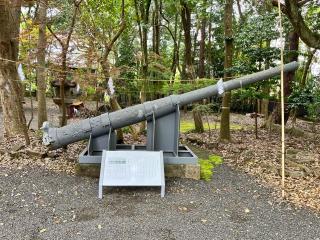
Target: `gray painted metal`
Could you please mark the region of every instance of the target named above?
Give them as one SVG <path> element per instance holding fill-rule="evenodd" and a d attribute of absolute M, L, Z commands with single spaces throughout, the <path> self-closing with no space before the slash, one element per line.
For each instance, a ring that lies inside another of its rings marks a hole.
<path fill-rule="evenodd" d="M 187 146 L 181 145 L 179 147 L 178 154 L 177 154 L 173 152 L 163 152 L 164 165 L 165 164 L 197 164 L 198 162 L 198 158 Z M 79 158 L 79 163 L 82 164 L 100 164 L 102 160 L 102 156 L 103 150 L 98 150 L 92 151 L 89 155 L 88 150 L 90 147 L 89 145 L 80 153 Z M 129 152 L 138 151 L 148 151 L 146 145 L 133 145 L 121 144 L 117 144 L 116 149 L 115 147 L 114 151 L 123 151 L 125 150 Z"/>
<path fill-rule="evenodd" d="M 171 95 L 171 96 L 156 100 L 147 102 L 110 113 L 106 113 L 96 117 L 87 119 L 59 128 L 54 128 L 49 126 L 48 122 L 45 122 L 42 128 L 44 132 L 43 137 L 43 143 L 53 149 L 59 148 L 71 143 L 90 138 L 108 134 L 112 130 L 128 126 L 152 118 L 157 119 L 176 111 L 177 106 L 182 106 L 218 94 L 218 86 L 214 85 L 179 95 Z M 279 75 L 281 71 L 280 67 L 276 67 L 267 70 L 252 74 L 243 77 L 228 81 L 223 83 L 223 89 L 226 91 L 238 88 Z M 289 72 L 298 68 L 298 62 L 292 62 L 284 65 L 284 71 Z"/>
<path fill-rule="evenodd" d="M 164 170 L 163 155 L 162 151 L 105 151 L 104 149 L 103 153 L 100 171 L 99 188 L 99 192 L 98 197 L 102 199 L 103 193 L 103 187 L 106 186 L 161 186 L 161 197 L 164 197 L 165 193 L 165 183 Z"/>
<path fill-rule="evenodd" d="M 176 156 L 178 153 L 179 140 L 180 120 L 180 114 L 179 107 L 177 104 L 176 111 L 161 117 L 155 118 L 151 121 L 147 121 L 147 150 L 152 150 L 159 151 L 161 150 L 165 152 L 173 152 Z"/>

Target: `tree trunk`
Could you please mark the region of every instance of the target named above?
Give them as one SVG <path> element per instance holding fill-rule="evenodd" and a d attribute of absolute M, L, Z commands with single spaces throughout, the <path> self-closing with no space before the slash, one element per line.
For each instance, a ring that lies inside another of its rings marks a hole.
<path fill-rule="evenodd" d="M 0 98 L 3 114 L 3 123 L 6 136 L 14 136 L 17 134 L 23 134 L 27 145 L 30 143 L 28 135 L 25 116 L 23 110 L 23 94 L 21 82 L 20 83 L 15 63 L 10 61 L 17 61 L 18 59 L 19 31 L 21 7 L 21 1 L 17 0 L 7 0 L 4 4 L 0 2 L 0 20 L 1 24 L 0 31 L 0 57 L 4 59 L 8 59 L 9 61 L 4 60 L 0 61 Z"/>
<path fill-rule="evenodd" d="M 68 46 L 63 45 L 62 50 L 61 57 L 62 63 L 61 68 L 61 72 L 59 77 L 60 79 L 60 95 L 61 107 L 62 113 L 60 121 L 60 125 L 61 127 L 66 125 L 67 123 L 67 111 L 65 101 L 65 86 L 67 75 L 67 60 Z"/>
<path fill-rule="evenodd" d="M 269 98 L 265 98 L 263 99 L 262 100 L 261 107 L 261 111 L 264 116 L 265 121 L 267 121 L 269 114 Z M 264 95 L 269 96 L 270 94 L 270 89 L 269 85 L 265 85 L 267 86 L 263 86 L 262 92 L 263 90 Z M 268 60 L 266 60 L 265 65 L 265 69 L 268 69 L 270 66 L 270 61 Z M 266 43 L 266 48 L 270 48 L 270 40 L 267 40 Z"/>
<path fill-rule="evenodd" d="M 205 76 L 205 43 L 206 33 L 205 35 L 206 27 L 206 19 L 204 16 L 201 23 L 201 38 L 200 43 L 199 60 L 199 65 L 198 74 L 199 78 L 204 78 Z"/>
<path fill-rule="evenodd" d="M 154 0 L 155 8 L 153 18 L 153 51 L 158 55 L 160 55 L 160 19 L 159 8 L 159 4 L 158 0 Z"/>
<path fill-rule="evenodd" d="M 139 1 L 139 5 L 137 0 L 135 0 L 135 7 L 139 29 L 140 35 L 140 42 L 142 50 L 143 55 L 142 62 L 142 75 L 143 81 L 141 91 L 141 97 L 140 99 L 141 103 L 145 102 L 146 100 L 147 76 L 148 78 L 148 33 L 149 17 L 149 13 L 151 2 L 151 0 L 143 1 Z M 140 132 L 144 130 L 145 130 L 145 125 L 146 127 L 145 121 L 143 121 L 140 126 Z M 141 27 L 141 23 L 142 21 L 142 25 Z"/>
<path fill-rule="evenodd" d="M 37 49 L 37 67 L 36 71 L 37 79 L 37 88 L 38 110 L 38 128 L 41 128 L 43 122 L 47 121 L 47 117 L 46 96 L 46 80 L 45 61 L 46 47 L 47 43 L 46 32 L 46 20 L 47 4 L 48 4 L 47 0 L 40 0 L 39 3 L 38 15 L 39 27 L 39 35 Z"/>
<path fill-rule="evenodd" d="M 185 46 L 184 59 L 184 67 L 182 71 L 182 78 L 187 79 L 194 79 L 195 77 L 192 59 L 192 49 L 191 28 L 191 13 L 190 9 L 188 5 L 184 0 L 180 0 L 181 8 L 181 16 L 182 24 L 184 32 L 184 42 Z"/>
<path fill-rule="evenodd" d="M 302 77 L 300 83 L 301 86 L 304 87 L 307 81 L 307 77 L 311 63 L 312 63 L 312 60 L 316 51 L 317 51 L 315 48 L 313 51 L 309 50 L 308 55 L 307 61 L 304 68 Z"/>
<path fill-rule="evenodd" d="M 292 32 L 289 32 L 286 38 L 287 40 L 287 45 L 289 53 L 288 52 L 288 57 L 286 58 L 286 62 L 288 62 L 297 61 L 298 59 L 299 36 L 295 31 L 290 31 Z M 295 79 L 295 71 L 291 71 L 291 72 L 284 73 L 284 91 L 285 103 L 287 103 L 287 98 L 291 95 L 292 91 L 292 87 L 294 83 Z M 277 111 L 276 109 L 277 114 L 275 116 L 275 121 L 273 121 L 277 124 L 281 124 L 281 105 L 280 102 L 277 106 Z M 285 112 L 285 124 L 286 124 L 289 118 L 290 112 L 290 110 L 287 105 L 284 110 Z"/>
<path fill-rule="evenodd" d="M 116 111 L 121 109 L 121 107 L 118 102 L 116 96 L 117 95 L 112 94 L 108 86 L 108 82 L 110 77 L 110 69 L 111 69 L 108 57 L 111 51 L 113 46 L 125 29 L 126 25 L 124 21 L 123 15 L 122 14 L 121 24 L 119 29 L 114 35 L 108 43 L 105 43 L 105 51 L 102 59 L 101 64 L 105 78 L 106 89 L 108 94 L 110 97 L 110 106 L 112 111 Z M 117 129 L 117 137 L 118 143 L 123 143 L 124 139 L 123 137 L 123 133 L 121 129 Z M 133 127 L 131 127 L 132 133 L 135 138 L 135 131 Z M 124 5 L 122 5 L 122 8 L 124 8 Z"/>
<path fill-rule="evenodd" d="M 202 118 L 201 112 L 195 109 L 192 111 L 195 125 L 195 132 L 199 133 L 203 133 L 204 132 L 204 128 Z"/>
<path fill-rule="evenodd" d="M 192 58 L 192 63 L 194 63 L 194 60 L 197 54 L 197 47 L 198 37 L 199 31 L 201 27 L 201 24 L 198 23 L 199 19 L 196 24 L 196 30 L 193 36 L 193 43 L 192 47 L 193 45 Z M 198 18 L 198 16 L 195 17 Z M 196 77 L 196 75 L 193 76 Z M 194 73 L 195 75 L 195 72 Z"/>
<path fill-rule="evenodd" d="M 207 64 L 210 66 L 212 63 L 212 57 L 211 53 L 212 47 L 211 35 L 212 31 L 212 7 L 209 9 L 211 9 L 209 17 L 208 30 L 208 43 L 206 49 L 206 56 Z M 212 68 L 208 67 L 208 72 L 205 74 L 210 77 L 214 75 L 211 73 L 211 69 Z"/>
<path fill-rule="evenodd" d="M 237 4 L 238 11 L 240 18 L 240 25 L 242 25 L 242 23 L 243 23 L 245 19 L 244 20 L 244 16 L 242 12 L 240 0 L 236 0 Z"/>
<path fill-rule="evenodd" d="M 174 34 L 173 38 L 174 42 L 173 54 L 172 59 L 171 70 L 173 74 L 173 78 L 174 78 L 176 74 L 176 70 L 177 68 L 179 55 L 178 54 L 179 51 L 178 46 L 177 40 L 178 38 L 177 34 L 178 32 L 178 14 L 176 14 L 175 17 Z"/>
<path fill-rule="evenodd" d="M 233 6 L 233 0 L 226 0 L 225 9 L 224 23 L 225 29 L 225 48 L 224 71 L 224 80 L 227 81 L 231 78 L 230 68 L 232 67 L 233 53 L 233 35 L 232 28 Z M 231 92 L 229 91 L 224 93 L 222 105 L 220 129 L 220 141 L 231 141 L 230 130 L 230 110 Z"/>

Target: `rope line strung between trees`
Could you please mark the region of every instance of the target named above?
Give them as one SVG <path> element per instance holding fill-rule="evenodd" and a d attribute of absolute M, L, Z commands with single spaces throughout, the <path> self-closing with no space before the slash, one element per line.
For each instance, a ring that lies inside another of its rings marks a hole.
<path fill-rule="evenodd" d="M 286 197 L 285 196 L 285 121 L 284 106 L 285 108 L 284 97 L 284 52 L 283 34 L 282 21 L 282 16 L 280 0 L 278 0 L 278 16 L 279 20 L 278 24 L 279 28 L 279 34 L 281 46 L 280 50 L 281 60 L 281 111 L 281 173 L 282 177 L 281 178 L 282 194 L 282 198 Z"/>
<path fill-rule="evenodd" d="M 23 65 L 33 68 L 37 68 L 38 67 L 43 69 L 46 70 L 59 73 L 70 73 L 70 70 L 63 71 L 63 70 L 56 69 L 48 67 L 44 67 L 40 65 L 36 64 L 27 63 L 22 61 L 15 61 L 10 59 L 2 58 L 0 56 L 0 61 L 5 61 Z M 208 81 L 217 81 L 221 79 L 221 77 L 218 77 L 214 78 L 194 79 L 178 79 L 177 82 L 181 81 L 182 82 L 188 82 L 192 83 L 196 81 L 196 82 L 203 81 L 203 82 Z M 139 78 L 132 78 L 114 77 L 115 80 L 123 80 L 140 81 L 144 81 L 147 79 Z M 148 79 L 148 81 L 153 82 L 173 82 L 176 80 L 174 79 Z M 105 78 L 105 76 L 101 73 L 102 74 L 92 73 L 84 73 L 83 75 L 87 76 L 86 77 L 90 76 L 98 78 Z M 235 77 L 228 77 L 228 79 L 234 79 Z M 74 71 L 73 73 L 74 75 L 78 72 Z M 237 76 L 236 77 L 241 77 L 241 75 Z M 79 75 L 81 75 L 80 72 Z"/>

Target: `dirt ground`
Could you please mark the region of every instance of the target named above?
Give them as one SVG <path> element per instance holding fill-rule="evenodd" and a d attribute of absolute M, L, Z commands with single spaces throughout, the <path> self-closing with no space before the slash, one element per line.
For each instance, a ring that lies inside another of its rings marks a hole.
<path fill-rule="evenodd" d="M 0 239 L 8 240 L 31 239 L 140 239 L 166 239 L 170 240 L 189 239 L 320 239 L 320 219 L 316 212 L 306 207 L 300 208 L 273 195 L 274 189 L 258 183 L 257 176 L 251 176 L 247 174 L 230 160 L 231 156 L 235 159 L 242 159 L 238 157 L 238 144 L 234 151 L 227 148 L 217 148 L 222 152 L 227 150 L 233 154 L 225 156 L 225 162 L 214 170 L 213 178 L 210 182 L 181 179 L 167 179 L 166 198 L 160 198 L 160 188 L 118 188 L 106 189 L 103 200 L 97 199 L 98 189 L 98 179 L 76 176 L 70 171 L 63 171 L 54 167 L 48 168 L 48 163 L 53 166 L 62 164 L 64 154 L 61 159 L 44 160 L 32 158 L 27 164 L 17 165 L 13 155 L 11 161 L 2 161 L 0 165 Z M 232 115 L 232 123 L 237 124 L 252 125 L 253 120 L 241 115 Z M 82 149 L 70 147 L 72 157 L 66 157 L 70 163 L 68 167 L 72 167 L 78 153 Z M 53 104 L 49 112 L 49 121 L 57 121 L 58 110 Z M 197 152 L 201 157 L 217 150 L 213 147 L 211 151 L 197 148 Z M 251 128 L 250 136 L 243 135 L 244 139 L 242 143 L 248 144 L 254 141 Z M 31 126 L 36 129 L 36 120 Z M 268 143 L 268 138 L 259 140 Z M 27 120 L 30 116 L 30 111 L 27 111 Z M 258 148 L 261 152 L 265 145 Z M 183 117 L 188 120 L 188 115 Z"/>
<path fill-rule="evenodd" d="M 37 120 L 37 101 L 33 100 L 33 104 L 31 106 L 31 103 L 30 98 L 25 98 L 24 109 L 27 123 L 29 123 L 30 119 L 32 119 L 30 126 L 30 129 L 36 130 L 38 129 Z M 51 98 L 47 98 L 47 105 L 48 111 L 47 109 L 48 120 L 52 125 L 58 126 L 59 124 L 59 109 L 57 105 L 53 103 L 53 101 Z M 95 102 L 85 102 L 85 107 L 91 110 L 95 110 Z M 0 109 L 0 140 L 3 136 L 2 119 L 2 113 Z M 68 121 L 70 122 L 74 121 L 72 119 Z"/>

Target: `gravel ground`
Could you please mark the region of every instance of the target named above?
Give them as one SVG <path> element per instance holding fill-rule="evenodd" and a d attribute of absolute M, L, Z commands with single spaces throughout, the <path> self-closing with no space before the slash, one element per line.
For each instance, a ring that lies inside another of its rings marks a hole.
<path fill-rule="evenodd" d="M 103 200 L 97 199 L 98 180 L 84 177 L 72 176 L 66 174 L 49 172 L 40 168 L 9 171 L 0 167 L 0 239 L 5 240 L 10 239 L 82 239 L 140 239 L 171 239 L 267 239 L 320 239 L 320 218 L 314 213 L 305 209 L 298 210 L 286 203 L 279 203 L 271 195 L 271 190 L 257 184 L 250 176 L 242 174 L 224 165 L 218 167 L 211 182 L 177 179 L 167 179 L 167 190 L 165 198 L 160 198 L 160 188 L 115 188 L 105 191 Z"/>
<path fill-rule="evenodd" d="M 209 182 L 175 179 L 168 179 L 166 197 L 160 199 L 160 189 L 154 188 L 116 188 L 105 191 L 104 200 L 97 199 L 98 179 L 88 178 L 68 175 L 64 173 L 54 173 L 41 168 L 9 170 L 0 166 L 0 239 L 4 240 L 77 239 L 85 240 L 104 239 L 166 239 L 170 240 L 179 239 L 312 239 L 320 239 L 320 218 L 310 210 L 302 209 L 295 209 L 292 205 L 285 203 L 280 203 L 271 196 L 272 190 L 261 186 L 255 182 L 254 178 L 223 165 L 216 169 L 213 180 Z M 55 122 L 58 112 L 56 106 L 52 106 L 49 116 L 49 120 Z M 31 127 L 36 129 L 36 121 L 33 121 Z M 27 121 L 30 116 L 27 110 Z M 28 101 L 25 106 L 28 110 Z"/>

